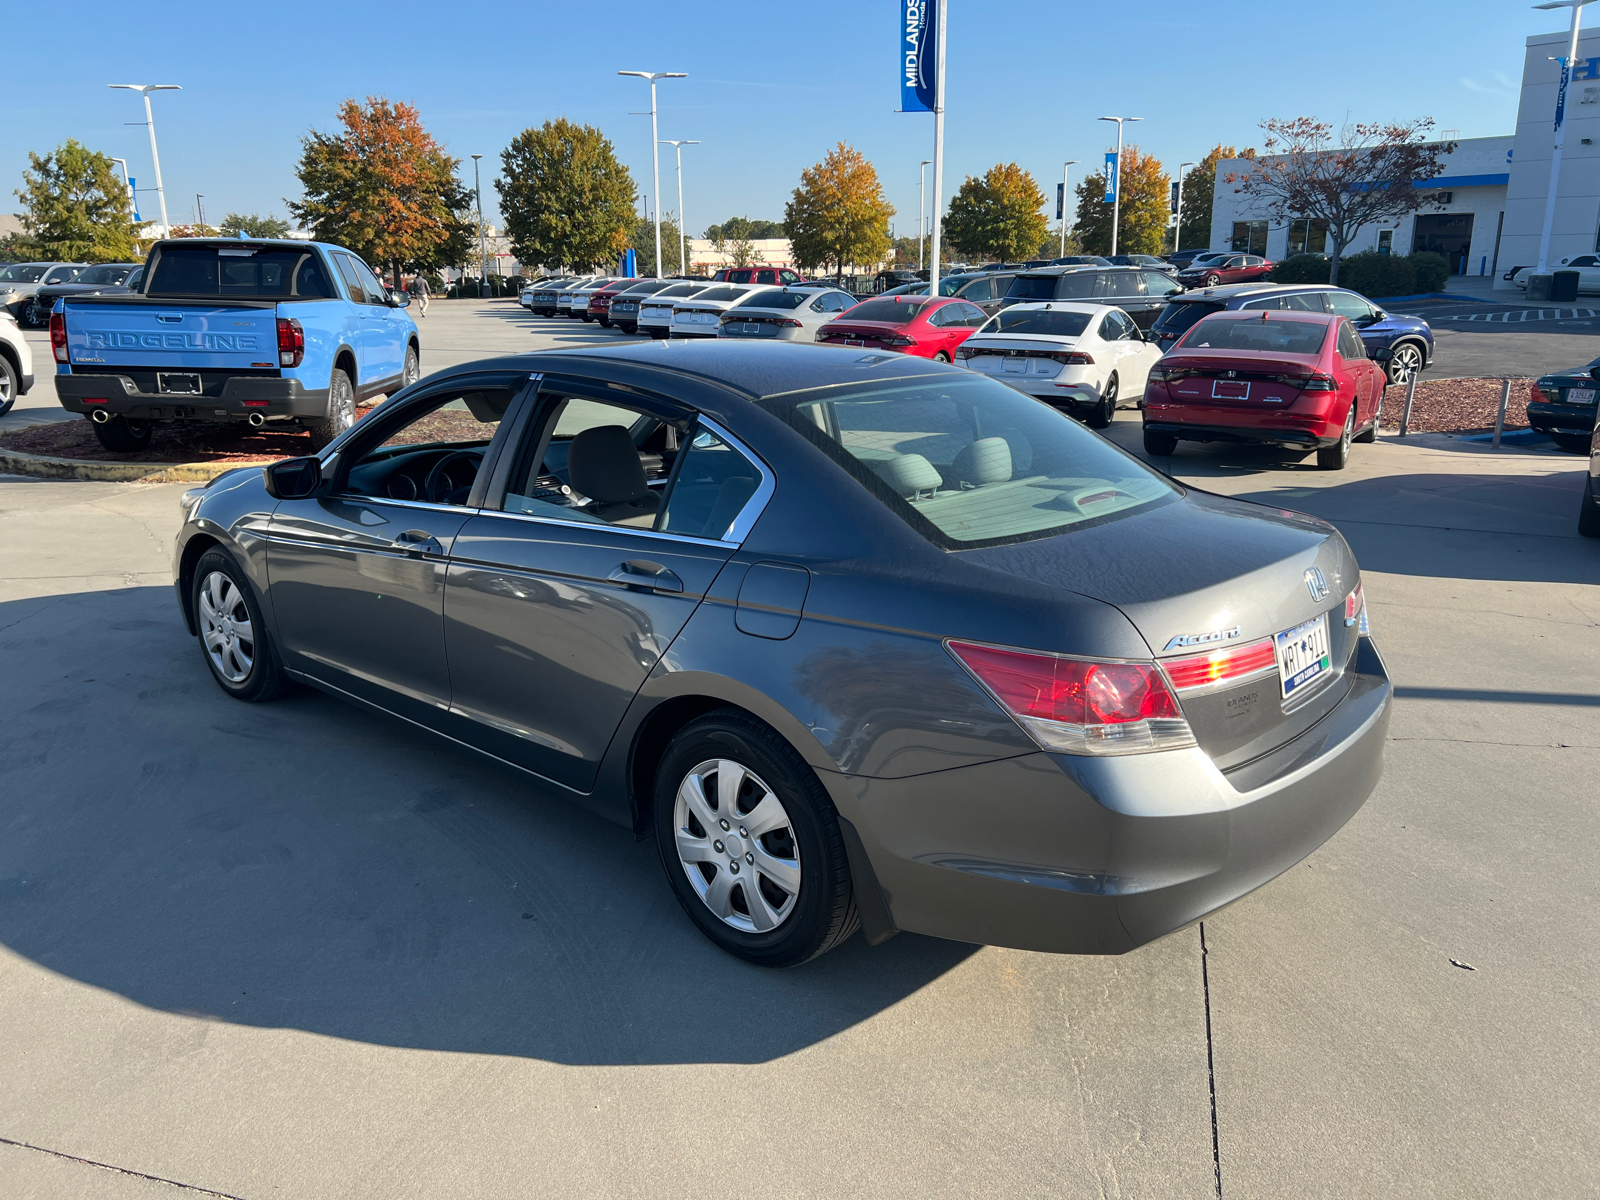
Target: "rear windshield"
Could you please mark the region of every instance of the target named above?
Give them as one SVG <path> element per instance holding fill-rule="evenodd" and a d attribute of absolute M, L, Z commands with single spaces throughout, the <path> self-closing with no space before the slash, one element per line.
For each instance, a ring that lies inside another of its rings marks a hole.
<path fill-rule="evenodd" d="M 656 294 L 657 298 L 669 298 L 686 296 L 704 290 L 705 286 L 702 282 L 692 284 L 678 284 L 664 289 Z"/>
<path fill-rule="evenodd" d="M 76 277 L 74 283 L 81 284 L 117 285 L 123 283 L 127 277 L 135 268 L 131 266 L 100 266 L 87 268 Z"/>
<path fill-rule="evenodd" d="M 1153 330 L 1173 334 L 1181 333 L 1189 328 L 1202 317 L 1223 310 L 1224 304 L 1220 302 L 1176 301 L 1168 304 L 1152 326 Z"/>
<path fill-rule="evenodd" d="M 1143 464 L 1058 411 L 998 382 L 983 377 L 952 374 L 849 388 L 799 392 L 766 398 L 761 404 L 816 444 L 880 500 L 932 542 L 950 549 L 972 548 L 1054 535 L 1088 523 L 1102 523 L 1175 498 L 1177 488 Z"/>
<path fill-rule="evenodd" d="M 49 268 L 50 264 L 38 265 L 14 264 L 0 270 L 0 281 L 30 283 L 38 282 Z"/>
<path fill-rule="evenodd" d="M 1006 297 L 1037 300 L 1080 298 L 1088 298 L 1093 295 L 1096 278 L 1096 272 L 1078 272 L 1059 275 L 1020 275 L 1013 278 L 1006 293 Z"/>
<path fill-rule="evenodd" d="M 980 329 L 979 333 L 999 333 L 1032 334 L 1074 338 L 1082 335 L 1095 314 L 1079 312 L 1012 308 L 1001 312 Z"/>
<path fill-rule="evenodd" d="M 201 247 L 163 247 L 153 269 L 146 295 L 246 298 L 331 298 L 337 294 L 329 283 L 317 254 L 309 249 L 263 249 Z"/>
<path fill-rule="evenodd" d="M 1318 321 L 1213 315 L 1195 325 L 1173 349 L 1220 349 L 1312 355 L 1319 354 L 1333 324 Z"/>
<path fill-rule="evenodd" d="M 851 321 L 882 322 L 900 324 L 914 319 L 927 301 L 922 299 L 880 299 L 863 302 L 850 309 L 848 314 Z"/>
<path fill-rule="evenodd" d="M 699 301 L 716 302 L 726 302 L 736 300 L 750 294 L 748 288 L 729 286 L 719 286 L 707 288 L 695 294 L 694 298 Z"/>
<path fill-rule="evenodd" d="M 637 284 L 627 289 L 622 295 L 629 295 L 633 296 L 648 295 L 662 290 L 669 285 L 659 281 L 650 281 L 645 283 Z"/>
<path fill-rule="evenodd" d="M 820 293 L 814 292 L 798 292 L 779 289 L 770 289 L 751 294 L 741 307 L 786 310 L 795 309 L 815 298 Z"/>

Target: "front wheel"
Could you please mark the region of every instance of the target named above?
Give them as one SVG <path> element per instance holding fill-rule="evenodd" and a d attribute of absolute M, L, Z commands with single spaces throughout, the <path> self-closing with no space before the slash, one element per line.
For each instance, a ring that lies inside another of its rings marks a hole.
<path fill-rule="evenodd" d="M 1347 465 L 1350 446 L 1352 441 L 1355 421 L 1355 404 L 1352 402 L 1339 439 L 1332 447 L 1317 449 L 1317 461 L 1319 469 L 1330 470 L 1341 470 Z"/>
<path fill-rule="evenodd" d="M 97 438 L 103 447 L 111 452 L 126 453 L 142 451 L 149 445 L 153 432 L 153 422 L 129 418 L 116 414 L 104 423 L 95 423 L 93 427 Z"/>
<path fill-rule="evenodd" d="M 689 723 L 672 739 L 658 769 L 654 792 L 654 819 L 658 848 L 669 883 L 688 916 L 707 937 L 725 951 L 761 966 L 797 966 L 833 948 L 854 933 L 859 921 L 838 816 L 825 789 L 799 754 L 766 726 L 743 712 L 724 708 Z"/>
<path fill-rule="evenodd" d="M 1557 447 L 1566 452 L 1577 454 L 1589 454 L 1592 438 L 1590 434 L 1582 433 L 1552 431 L 1548 434 Z"/>
<path fill-rule="evenodd" d="M 1105 429 L 1112 423 L 1117 405 L 1119 382 L 1117 374 L 1112 372 L 1102 390 L 1101 398 L 1085 419 L 1085 424 L 1092 429 Z"/>
<path fill-rule="evenodd" d="M 1143 435 L 1144 448 L 1147 454 L 1159 457 L 1166 457 L 1175 453 L 1179 440 L 1176 436 L 1154 432 L 1145 428 Z"/>
<path fill-rule="evenodd" d="M 1594 476 L 1586 476 L 1585 488 L 1581 503 L 1578 524 L 1578 530 L 1581 536 L 1592 538 L 1600 538 L 1600 497 L 1596 497 Z"/>
<path fill-rule="evenodd" d="M 1423 352 L 1415 342 L 1402 342 L 1393 347 L 1386 369 L 1388 380 L 1391 385 L 1405 385 L 1412 377 L 1423 369 Z"/>
<path fill-rule="evenodd" d="M 232 697 L 251 703 L 274 699 L 286 689 L 286 681 L 276 661 L 261 613 L 243 573 L 231 556 L 215 548 L 204 553 L 195 566 L 192 603 L 203 655 L 215 681 Z"/>
<path fill-rule="evenodd" d="M 353 425 L 355 404 L 353 386 L 347 373 L 341 369 L 335 369 L 331 374 L 326 416 L 310 426 L 313 448 L 320 450 Z"/>
<path fill-rule="evenodd" d="M 420 379 L 420 364 L 417 349 L 413 346 L 408 346 L 405 356 L 402 378 L 402 388 L 409 386 Z"/>
<path fill-rule="evenodd" d="M 1220 282 L 1220 276 L 1215 274 L 1208 274 L 1205 278 L 1204 282 L 1206 287 L 1216 287 Z"/>
<path fill-rule="evenodd" d="M 12 408 L 20 391 L 20 381 L 16 370 L 5 356 L 0 356 L 0 417 Z"/>

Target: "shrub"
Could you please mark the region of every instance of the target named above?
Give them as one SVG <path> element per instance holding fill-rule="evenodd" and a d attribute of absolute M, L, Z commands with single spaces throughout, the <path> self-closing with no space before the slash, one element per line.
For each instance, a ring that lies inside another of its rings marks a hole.
<path fill-rule="evenodd" d="M 1375 251 L 1366 251 L 1341 259 L 1337 285 L 1373 299 L 1410 295 L 1416 292 L 1416 273 L 1410 257 L 1379 254 Z"/>
<path fill-rule="evenodd" d="M 1281 261 L 1274 266 L 1269 276 L 1271 282 L 1286 284 L 1325 284 L 1329 282 L 1330 262 L 1324 255 L 1300 254 Z"/>
<path fill-rule="evenodd" d="M 1452 273 L 1449 261 L 1442 255 L 1434 252 L 1423 251 L 1414 253 L 1410 257 L 1415 273 L 1415 285 L 1417 293 L 1431 293 L 1443 291 L 1446 281 Z"/>

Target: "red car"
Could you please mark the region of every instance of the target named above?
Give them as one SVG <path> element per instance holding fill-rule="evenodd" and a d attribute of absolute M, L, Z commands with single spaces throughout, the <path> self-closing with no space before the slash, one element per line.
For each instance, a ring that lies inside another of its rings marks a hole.
<path fill-rule="evenodd" d="M 1223 258 L 1215 258 L 1205 261 L 1198 261 L 1178 274 L 1178 281 L 1188 288 L 1209 287 L 1267 279 L 1276 263 L 1261 256 L 1236 253 Z"/>
<path fill-rule="evenodd" d="M 590 294 L 587 310 L 588 317 L 597 319 L 602 327 L 610 328 L 611 323 L 609 314 L 611 303 L 615 296 L 645 281 L 643 278 L 627 278 L 618 280 Z"/>
<path fill-rule="evenodd" d="M 1223 311 L 1201 319 L 1151 368 L 1144 396 L 1143 426 L 1145 450 L 1152 455 L 1171 455 L 1180 440 L 1267 444 L 1317 452 L 1318 467 L 1337 470 L 1346 466 L 1351 441 L 1374 442 L 1387 380 L 1383 365 L 1390 351 L 1380 348 L 1371 357 L 1351 321 L 1339 315 L 1298 311 Z"/>
<path fill-rule="evenodd" d="M 823 326 L 815 337 L 819 344 L 891 350 L 951 363 L 959 346 L 990 318 L 978 306 L 960 299 L 901 295 L 864 301 Z"/>
<path fill-rule="evenodd" d="M 767 284 L 777 286 L 786 286 L 804 283 L 804 278 L 791 269 L 770 267 L 732 267 L 719 269 L 713 276 L 713 281 L 740 284 Z"/>

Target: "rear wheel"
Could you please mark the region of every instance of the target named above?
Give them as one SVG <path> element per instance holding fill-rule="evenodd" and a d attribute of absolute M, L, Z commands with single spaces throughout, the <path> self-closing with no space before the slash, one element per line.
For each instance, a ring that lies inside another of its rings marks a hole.
<path fill-rule="evenodd" d="M 343 369 L 335 369 L 331 374 L 326 417 L 321 420 L 314 422 L 310 428 L 313 447 L 320 450 L 354 424 L 354 387 Z"/>
<path fill-rule="evenodd" d="M 1155 456 L 1164 457 L 1172 455 L 1176 450 L 1179 440 L 1176 436 L 1151 431 L 1147 427 L 1143 434 L 1143 442 L 1146 453 Z"/>
<path fill-rule="evenodd" d="M 942 362 L 947 364 L 951 363 L 952 359 L 946 352 L 941 350 L 934 355 L 934 361 Z"/>
<path fill-rule="evenodd" d="M 1585 454 L 1590 453 L 1591 435 L 1582 433 L 1551 431 L 1549 435 L 1558 448 L 1570 453 Z"/>
<path fill-rule="evenodd" d="M 214 679 L 229 695 L 249 703 L 274 699 L 286 689 L 286 681 L 276 661 L 262 617 L 243 572 L 229 555 L 215 548 L 202 555 L 195 567 L 192 603 L 203 654 Z"/>
<path fill-rule="evenodd" d="M 1352 402 L 1339 439 L 1333 446 L 1317 449 L 1317 461 L 1319 469 L 1330 470 L 1341 470 L 1347 465 L 1350 445 L 1352 441 L 1355 421 L 1355 406 Z"/>
<path fill-rule="evenodd" d="M 417 351 L 414 346 L 408 346 L 405 356 L 402 379 L 402 389 L 420 380 L 420 364 Z"/>
<path fill-rule="evenodd" d="M 1112 423 L 1117 405 L 1119 382 L 1117 374 L 1113 371 L 1102 390 L 1101 398 L 1085 419 L 1085 423 L 1090 429 L 1105 429 Z"/>
<path fill-rule="evenodd" d="M 97 438 L 104 448 L 112 452 L 125 453 L 141 451 L 149 445 L 153 431 L 153 422 L 133 419 L 117 414 L 104 423 L 95 423 L 93 427 Z"/>
<path fill-rule="evenodd" d="M 3 415 L 12 408 L 19 393 L 20 383 L 17 370 L 6 356 L 0 354 L 0 415 Z"/>
<path fill-rule="evenodd" d="M 1591 538 L 1600 538 L 1600 497 L 1596 496 L 1594 476 L 1590 475 L 1586 477 L 1584 494 L 1581 501 L 1578 525 L 1580 535 Z"/>
<path fill-rule="evenodd" d="M 856 930 L 858 919 L 838 815 L 825 789 L 799 754 L 765 725 L 737 710 L 718 710 L 688 724 L 671 740 L 657 772 L 653 812 L 658 848 L 669 883 L 688 916 L 707 937 L 724 950 L 759 965 L 781 967 L 801 964 L 837 946 Z"/>

